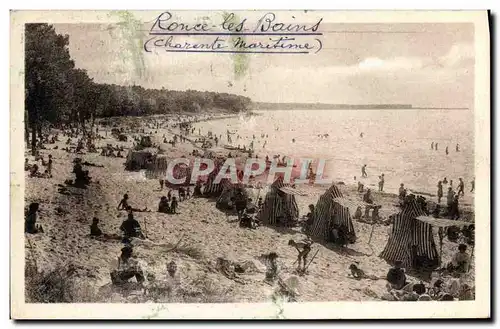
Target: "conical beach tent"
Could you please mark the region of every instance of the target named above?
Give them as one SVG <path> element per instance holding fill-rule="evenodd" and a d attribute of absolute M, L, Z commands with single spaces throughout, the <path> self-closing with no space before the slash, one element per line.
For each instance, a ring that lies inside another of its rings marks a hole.
<path fill-rule="evenodd" d="M 264 202 L 259 214 L 259 217 L 262 222 L 272 225 L 276 225 L 278 217 L 282 217 L 289 221 L 294 221 L 299 219 L 299 209 L 294 194 L 293 194 L 286 190 L 291 188 L 289 184 L 284 184 L 283 176 L 279 176 L 271 185 L 269 192 L 265 196 Z M 282 188 L 286 189 L 281 190 Z"/>
<path fill-rule="evenodd" d="M 379 257 L 380 257 L 391 263 L 397 260 L 402 261 L 404 267 L 408 269 L 413 267 L 416 258 L 426 258 L 429 264 L 436 266 L 439 261 L 431 225 L 418 220 L 417 217 L 426 215 L 414 199 L 406 203 L 406 204 L 401 212 L 395 215 L 394 222 L 391 234 L 385 247 Z"/>
<path fill-rule="evenodd" d="M 238 189 L 242 191 L 244 196 L 247 198 L 250 196 L 242 184 L 234 184 L 227 178 L 221 179 L 220 185 L 223 189 L 220 195 L 216 201 L 216 207 L 219 209 L 228 209 L 232 208 L 232 202 L 231 198 L 235 197 L 236 193 Z"/>
<path fill-rule="evenodd" d="M 347 235 L 350 243 L 354 243 L 356 239 L 356 236 L 350 213 L 349 208 L 340 203 L 338 200 L 343 198 L 342 193 L 336 185 L 332 185 L 319 199 L 316 205 L 314 213 L 314 221 L 311 228 L 310 235 L 324 241 L 328 241 L 330 237 L 330 231 L 333 224 L 343 228 Z"/>

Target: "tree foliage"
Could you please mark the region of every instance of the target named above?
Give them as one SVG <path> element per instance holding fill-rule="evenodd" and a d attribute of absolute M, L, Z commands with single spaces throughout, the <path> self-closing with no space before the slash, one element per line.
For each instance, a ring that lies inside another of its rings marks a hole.
<path fill-rule="evenodd" d="M 25 97 L 26 137 L 28 142 L 30 130 L 32 150 L 34 154 L 37 144 L 41 137 L 42 127 L 49 125 L 56 126 L 66 126 L 86 132 L 85 125 L 92 119 L 99 117 L 124 116 L 136 116 L 175 113 L 180 111 L 197 113 L 207 109 L 217 108 L 233 112 L 245 111 L 252 102 L 249 98 L 231 94 L 189 90 L 185 91 L 175 91 L 163 89 L 146 89 L 140 86 L 126 86 L 96 83 L 90 78 L 85 70 L 77 68 L 69 53 L 69 36 L 57 34 L 52 26 L 48 24 L 39 23 L 25 25 Z"/>

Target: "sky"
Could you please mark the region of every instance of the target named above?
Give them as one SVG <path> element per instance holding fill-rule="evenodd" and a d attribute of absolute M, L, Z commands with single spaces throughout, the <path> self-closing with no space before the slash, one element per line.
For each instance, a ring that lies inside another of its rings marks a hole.
<path fill-rule="evenodd" d="M 191 89 L 233 93 L 250 97 L 254 101 L 275 102 L 365 104 L 400 103 L 411 104 L 415 107 L 474 107 L 474 25 L 466 23 L 412 24 L 408 23 L 388 24 L 320 24 L 323 50 L 316 54 L 288 55 L 248 54 L 248 69 L 243 76 L 237 77 L 234 72 L 234 54 L 220 54 L 167 53 L 161 51 L 146 53 L 141 46 L 148 36 L 143 32 L 127 30 L 115 25 L 93 24 L 54 24 L 58 33 L 70 35 L 70 53 L 77 67 L 86 69 L 91 77 L 97 82 L 130 85 L 136 84 L 148 88 L 183 90 Z M 181 40 L 194 41 L 192 36 L 183 36 Z"/>

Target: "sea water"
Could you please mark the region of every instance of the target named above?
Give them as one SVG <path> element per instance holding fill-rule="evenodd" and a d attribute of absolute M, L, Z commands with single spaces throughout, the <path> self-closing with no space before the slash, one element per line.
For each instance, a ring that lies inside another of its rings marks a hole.
<path fill-rule="evenodd" d="M 436 194 L 437 182 L 445 177 L 453 182 L 454 190 L 458 185 L 458 177 L 464 178 L 467 192 L 474 177 L 474 116 L 472 110 L 431 109 L 350 110 L 314 110 L 298 108 L 290 110 L 258 111 L 258 116 L 234 118 L 199 123 L 195 125 L 196 129 L 201 128 L 202 134 L 212 131 L 215 135 L 222 135 L 222 144 L 227 144 L 226 131 L 234 132 L 232 139 L 232 146 L 245 145 L 247 148 L 255 135 L 254 147 L 259 156 L 279 154 L 296 158 L 303 157 L 326 160 L 325 177 L 334 181 L 342 181 L 349 184 L 361 179 L 361 167 L 366 164 L 368 177 L 361 180 L 367 185 L 376 186 L 382 173 L 385 177 L 384 191 L 396 192 L 402 182 L 409 190 Z M 430 149 L 433 142 L 438 144 L 438 150 Z M 261 134 L 267 134 L 268 138 L 261 138 Z M 447 146 L 449 154 L 444 153 Z M 317 136 L 327 134 L 328 137 Z M 456 151 L 457 143 L 460 151 Z M 263 149 L 265 139 L 267 143 Z"/>

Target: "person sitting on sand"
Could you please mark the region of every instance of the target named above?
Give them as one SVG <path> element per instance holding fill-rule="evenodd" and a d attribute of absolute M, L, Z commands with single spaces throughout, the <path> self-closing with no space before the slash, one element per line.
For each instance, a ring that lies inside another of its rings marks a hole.
<path fill-rule="evenodd" d="M 256 228 L 256 226 L 251 216 L 245 211 L 242 215 L 240 220 L 239 221 L 239 226 L 243 228 L 247 228 L 254 229 Z"/>
<path fill-rule="evenodd" d="M 468 246 L 464 244 L 460 244 L 458 247 L 458 252 L 454 254 L 451 261 L 447 266 L 447 270 L 450 272 L 458 271 L 457 272 L 465 273 L 468 271 L 468 267 L 470 260 L 470 256 L 466 253 L 467 247 Z"/>
<path fill-rule="evenodd" d="M 374 203 L 373 198 L 371 192 L 370 188 L 369 190 L 368 188 L 367 190 L 363 197 L 363 200 L 365 203 L 372 204 Z"/>
<path fill-rule="evenodd" d="M 90 235 L 94 237 L 98 237 L 103 235 L 101 234 L 103 234 L 101 230 L 98 226 L 99 220 L 98 218 L 94 217 L 92 223 L 92 224 L 90 227 L 91 232 Z"/>
<path fill-rule="evenodd" d="M 111 272 L 111 279 L 113 284 L 117 285 L 122 284 L 128 282 L 131 278 L 135 277 L 138 283 L 142 284 L 145 280 L 143 272 L 138 263 L 132 256 L 133 254 L 133 248 L 130 246 L 126 246 L 121 249 L 121 254 L 118 260 L 118 269 Z"/>
<path fill-rule="evenodd" d="M 170 213 L 170 207 L 167 198 L 164 196 L 162 196 L 160 200 L 158 208 L 158 212 L 163 213 Z"/>
<path fill-rule="evenodd" d="M 435 218 L 440 218 L 441 208 L 439 204 L 436 204 L 436 205 L 432 213 L 432 216 Z"/>
<path fill-rule="evenodd" d="M 353 217 L 353 219 L 361 219 L 362 217 L 362 210 L 361 206 L 358 206 Z"/>
<path fill-rule="evenodd" d="M 177 214 L 177 210 L 178 204 L 177 198 L 174 196 L 173 195 L 172 200 L 170 208 L 172 214 Z"/>
<path fill-rule="evenodd" d="M 117 210 L 124 210 L 138 212 L 144 212 L 148 211 L 146 206 L 144 209 L 140 209 L 134 208 L 128 204 L 129 197 L 128 194 L 124 194 L 124 195 L 117 208 Z"/>
<path fill-rule="evenodd" d="M 38 166 L 37 164 L 33 164 L 35 165 L 31 166 L 30 173 L 30 177 L 37 177 L 41 174 L 38 171 Z"/>
<path fill-rule="evenodd" d="M 129 197 L 128 194 L 124 194 L 123 197 L 117 207 L 117 210 L 127 210 L 129 206 L 128 201 Z"/>
<path fill-rule="evenodd" d="M 344 227 L 337 224 L 333 224 L 330 230 L 331 234 L 331 241 L 337 245 L 342 247 L 346 247 L 348 243 L 348 236 L 346 232 Z"/>
<path fill-rule="evenodd" d="M 186 195 L 184 187 L 180 186 L 182 187 L 179 187 L 178 191 L 179 199 L 180 202 L 185 200 L 186 199 Z"/>
<path fill-rule="evenodd" d="M 25 233 L 34 234 L 39 233 L 43 233 L 43 229 L 41 226 L 37 226 L 36 224 L 37 218 L 37 213 L 39 210 L 39 203 L 34 202 L 30 204 L 26 213 L 25 220 Z"/>
<path fill-rule="evenodd" d="M 389 270 L 387 274 L 387 279 L 388 283 L 392 289 L 400 290 L 401 289 L 407 284 L 406 280 L 406 276 L 403 268 L 402 267 L 402 262 L 398 260 L 394 262 L 394 267 L 390 269 Z"/>
<path fill-rule="evenodd" d="M 143 239 L 145 238 L 143 234 L 139 223 L 134 217 L 133 213 L 131 212 L 130 211 L 126 220 L 121 223 L 120 229 L 124 234 L 125 238 L 139 238 Z"/>
<path fill-rule="evenodd" d="M 373 208 L 372 217 L 372 221 L 375 222 L 379 221 L 381 219 L 379 213 L 379 209 L 383 206 L 379 205 L 378 206 L 374 206 Z"/>
<path fill-rule="evenodd" d="M 27 171 L 29 171 L 31 169 L 32 165 L 28 163 L 28 158 L 25 158 L 24 166 L 24 170 Z"/>
<path fill-rule="evenodd" d="M 364 184 L 361 183 L 361 181 L 358 181 L 357 193 L 358 192 L 363 192 L 364 190 Z"/>
<path fill-rule="evenodd" d="M 202 185 L 201 181 L 197 181 L 194 189 L 193 196 L 194 197 L 200 197 L 202 196 L 202 192 L 201 189 Z"/>

